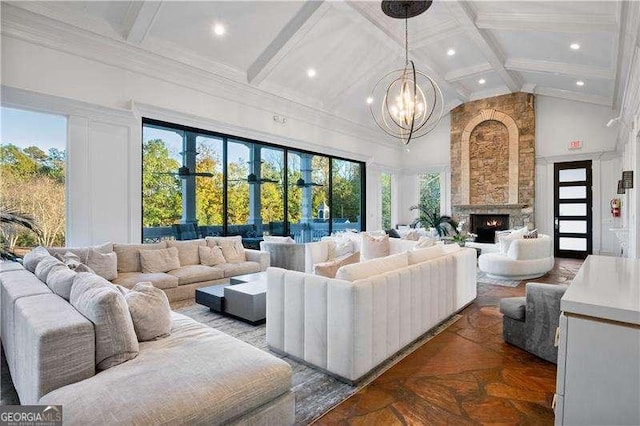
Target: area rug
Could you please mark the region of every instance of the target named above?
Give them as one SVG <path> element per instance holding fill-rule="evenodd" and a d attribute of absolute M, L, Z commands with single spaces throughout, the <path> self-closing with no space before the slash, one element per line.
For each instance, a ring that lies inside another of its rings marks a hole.
<path fill-rule="evenodd" d="M 296 405 L 295 416 L 297 425 L 306 425 L 312 422 L 371 382 L 376 378 L 461 318 L 460 314 L 453 316 L 425 335 L 386 361 L 361 383 L 356 386 L 351 386 L 317 370 L 287 357 L 269 351 L 266 341 L 266 329 L 265 325 L 254 326 L 213 312 L 201 305 L 193 305 L 175 309 L 179 313 L 186 315 L 199 322 L 237 338 L 288 362 L 293 370 L 293 391 L 295 395 Z"/>
<path fill-rule="evenodd" d="M 497 279 L 488 277 L 485 273 L 478 270 L 477 273 L 477 283 L 496 285 L 510 287 L 517 287 L 523 280 L 519 280 Z"/>

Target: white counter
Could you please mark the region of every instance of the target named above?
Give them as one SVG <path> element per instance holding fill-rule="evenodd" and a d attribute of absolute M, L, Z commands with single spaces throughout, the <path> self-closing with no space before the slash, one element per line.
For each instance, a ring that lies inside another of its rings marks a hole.
<path fill-rule="evenodd" d="M 561 310 L 568 313 L 593 317 L 627 323 L 640 325 L 640 260 L 593 255 L 588 257 L 561 300 Z"/>

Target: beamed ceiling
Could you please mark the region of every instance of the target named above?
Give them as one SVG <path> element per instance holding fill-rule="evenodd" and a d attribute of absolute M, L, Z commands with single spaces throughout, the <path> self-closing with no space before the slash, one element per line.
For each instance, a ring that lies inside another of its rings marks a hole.
<path fill-rule="evenodd" d="M 59 2 L 7 2 L 16 10 L 41 16 L 82 32 L 89 32 L 108 43 L 117 43 L 123 50 L 135 47 L 198 70 L 306 105 L 369 127 L 374 127 L 366 101 L 371 88 L 383 74 L 403 65 L 404 22 L 383 15 L 378 1 L 226 1 L 176 2 L 138 1 Z M 626 22 L 637 17 L 628 16 L 629 3 L 616 1 L 546 1 L 484 1 L 472 2 L 436 0 L 427 12 L 409 21 L 411 56 L 419 67 L 430 75 L 442 86 L 447 110 L 467 101 L 517 91 L 523 91 L 619 108 L 624 85 Z M 225 32 L 222 37 L 213 33 L 214 23 L 223 24 Z M 311 67 L 317 72 L 312 79 L 306 74 Z M 577 51 L 569 47 L 574 43 L 581 45 Z"/>

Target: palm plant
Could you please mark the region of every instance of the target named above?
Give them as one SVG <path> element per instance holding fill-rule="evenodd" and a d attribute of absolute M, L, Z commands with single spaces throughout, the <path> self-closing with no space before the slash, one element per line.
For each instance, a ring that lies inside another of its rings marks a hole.
<path fill-rule="evenodd" d="M 40 230 L 34 220 L 30 215 L 21 212 L 14 208 L 0 204 L 0 226 L 3 228 L 17 227 L 24 228 L 37 234 L 40 235 Z M 6 238 L 3 238 L 2 242 L 0 242 L 0 259 L 13 260 L 17 260 L 18 257 L 7 244 Z"/>
<path fill-rule="evenodd" d="M 439 236 L 452 236 L 458 233 L 457 229 L 458 223 L 455 219 L 447 215 L 440 215 L 440 212 L 435 210 L 431 211 L 424 209 L 419 205 L 410 206 L 410 211 L 418 210 L 420 214 L 418 218 L 417 217 L 412 225 L 415 226 L 418 222 L 422 222 L 430 227 L 435 228 Z"/>

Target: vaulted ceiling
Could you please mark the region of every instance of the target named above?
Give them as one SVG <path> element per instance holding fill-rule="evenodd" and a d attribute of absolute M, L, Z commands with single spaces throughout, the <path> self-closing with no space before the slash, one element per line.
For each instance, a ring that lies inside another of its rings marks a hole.
<path fill-rule="evenodd" d="M 373 85 L 385 73 L 403 65 L 404 22 L 383 15 L 379 1 L 213 1 L 185 2 L 135 1 L 59 2 L 13 2 L 9 4 L 165 57 L 169 61 L 176 61 L 333 114 L 362 125 L 374 126 L 366 100 Z M 434 78 L 442 88 L 448 110 L 466 101 L 517 91 L 524 91 L 619 108 L 623 79 L 626 1 L 547 1 L 484 1 L 472 2 L 436 0 L 427 12 L 409 21 L 410 54 L 419 68 Z M 224 35 L 216 35 L 212 28 L 216 24 L 224 26 Z M 315 70 L 315 77 L 307 76 L 310 69 Z M 579 44 L 579 49 L 571 49 L 571 44 Z"/>

